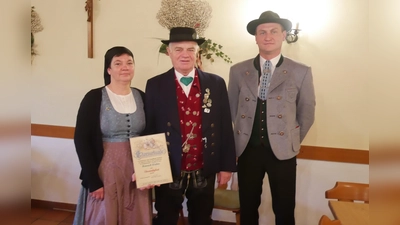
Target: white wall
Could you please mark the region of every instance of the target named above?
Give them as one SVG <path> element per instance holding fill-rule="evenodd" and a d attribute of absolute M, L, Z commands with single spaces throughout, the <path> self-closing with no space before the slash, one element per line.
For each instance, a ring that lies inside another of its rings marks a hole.
<path fill-rule="evenodd" d="M 367 82 L 369 51 L 368 33 L 370 13 L 367 0 L 325 0 L 321 1 L 313 0 L 294 1 L 219 0 L 221 1 L 210 1 L 213 11 L 209 28 L 205 31 L 205 36 L 224 46 L 223 51 L 230 56 L 234 63 L 253 57 L 257 54 L 257 47 L 253 36 L 247 33 L 246 26 L 250 20 L 258 18 L 261 12 L 269 9 L 274 10 L 284 17 L 300 22 L 300 37 L 298 42 L 290 45 L 285 43 L 283 50 L 284 55 L 312 66 L 317 100 L 316 121 L 303 144 L 308 145 L 369 150 L 369 127 Z M 144 90 L 146 80 L 169 69 L 171 65 L 168 57 L 159 54 L 160 39 L 168 39 L 168 31 L 159 25 L 155 16 L 159 9 L 161 0 L 154 1 L 102 0 L 95 0 L 94 27 L 94 59 L 87 58 L 87 28 L 84 1 L 38 0 L 30 0 L 41 17 L 44 30 L 35 35 L 38 54 L 32 63 L 31 123 L 67 126 L 74 126 L 77 109 L 84 94 L 89 90 L 103 84 L 103 56 L 107 49 L 116 45 L 123 45 L 131 49 L 135 55 L 136 67 L 133 85 Z M 78 178 L 80 167 L 77 159 L 72 140 L 54 138 L 32 137 L 31 142 L 32 198 L 59 202 L 76 203 L 80 182 Z M 302 160 L 298 160 L 298 172 L 296 217 L 299 225 L 316 224 L 321 214 L 331 215 L 323 192 L 334 185 L 336 180 L 368 182 L 369 171 L 367 165 L 363 165 Z M 265 182 L 263 202 L 260 208 L 260 223 L 264 224 L 274 220 L 271 211 L 268 182 Z M 206 71 L 217 73 L 228 81 L 229 65 L 218 58 L 214 63 L 204 62 Z M 217 220 L 234 221 L 234 213 L 215 211 L 212 217 Z"/>

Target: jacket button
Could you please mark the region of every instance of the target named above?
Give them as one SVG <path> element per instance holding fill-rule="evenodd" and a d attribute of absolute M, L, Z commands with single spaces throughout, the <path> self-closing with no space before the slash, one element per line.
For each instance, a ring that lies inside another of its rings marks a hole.
<path fill-rule="evenodd" d="M 211 143 L 211 146 L 215 146 L 215 143 Z"/>
<path fill-rule="evenodd" d="M 245 118 L 245 115 L 241 115 L 241 118 Z"/>
<path fill-rule="evenodd" d="M 170 136 L 170 132 L 167 132 L 167 136 Z"/>
<path fill-rule="evenodd" d="M 282 118 L 282 117 L 281 113 L 279 116 L 278 114 L 278 118 Z"/>
<path fill-rule="evenodd" d="M 212 132 L 211 137 L 214 137 L 216 135 L 213 133 Z"/>
<path fill-rule="evenodd" d="M 277 98 L 277 100 L 281 100 L 281 96 L 277 96 L 276 100 Z"/>
<path fill-rule="evenodd" d="M 282 131 L 278 133 L 280 134 L 278 135 L 283 136 L 284 134 L 284 132 Z"/>
<path fill-rule="evenodd" d="M 245 98 L 245 101 L 249 101 L 249 98 Z"/>
<path fill-rule="evenodd" d="M 285 70 L 282 71 L 284 72 L 282 73 L 287 74 L 287 71 Z"/>
<path fill-rule="evenodd" d="M 211 152 L 211 155 L 214 155 L 214 152 Z"/>
<path fill-rule="evenodd" d="M 240 134 L 241 133 L 240 130 L 237 130 L 237 134 Z"/>
<path fill-rule="evenodd" d="M 170 122 L 169 122 L 167 122 L 167 126 L 169 126 L 170 128 L 171 124 Z"/>
<path fill-rule="evenodd" d="M 212 123 L 211 125 L 212 129 L 214 127 L 214 123 Z"/>
<path fill-rule="evenodd" d="M 170 143 L 170 142 L 166 142 L 166 143 L 169 147 Z"/>

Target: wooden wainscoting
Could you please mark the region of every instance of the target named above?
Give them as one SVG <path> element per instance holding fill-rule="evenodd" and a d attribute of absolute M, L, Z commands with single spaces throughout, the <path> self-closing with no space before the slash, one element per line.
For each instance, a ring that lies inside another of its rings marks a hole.
<path fill-rule="evenodd" d="M 360 164 L 369 164 L 369 151 L 365 150 L 346 149 L 340 148 L 336 148 L 313 146 L 302 146 L 299 154 L 298 158 L 302 159 L 315 160 L 329 161 L 336 162 L 353 163 Z M 63 138 L 72 139 L 74 134 L 74 127 L 58 126 L 53 125 L 37 124 L 31 124 L 31 135 L 34 136 L 52 137 L 57 138 Z"/>

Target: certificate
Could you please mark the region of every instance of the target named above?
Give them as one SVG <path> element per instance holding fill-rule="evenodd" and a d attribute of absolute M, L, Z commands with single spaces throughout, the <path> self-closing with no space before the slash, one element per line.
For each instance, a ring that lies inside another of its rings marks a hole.
<path fill-rule="evenodd" d="M 137 188 L 144 187 L 148 185 L 156 185 L 168 183 L 172 182 L 172 178 L 169 157 L 165 136 L 164 132 L 159 134 L 149 135 L 145 136 L 141 136 L 130 138 L 131 151 L 135 173 L 136 179 Z"/>

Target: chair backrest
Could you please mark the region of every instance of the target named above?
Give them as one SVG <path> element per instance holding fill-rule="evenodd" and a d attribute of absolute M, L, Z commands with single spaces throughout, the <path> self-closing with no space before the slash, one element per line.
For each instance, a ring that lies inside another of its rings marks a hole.
<path fill-rule="evenodd" d="M 346 182 L 336 182 L 335 186 L 331 189 L 326 191 L 324 196 L 328 199 L 337 199 L 340 201 L 346 201 L 350 202 L 357 201 L 364 201 L 365 203 L 369 203 L 369 184 L 358 183 Z"/>
<path fill-rule="evenodd" d="M 221 185 L 216 188 L 214 194 L 214 208 L 226 210 L 236 211 L 240 211 L 239 196 L 238 191 L 234 190 L 227 190 L 227 184 L 223 185 Z"/>
<path fill-rule="evenodd" d="M 320 220 L 319 223 L 319 225 L 341 225 L 341 222 L 338 220 L 333 220 L 333 221 L 329 219 L 326 215 L 323 215 Z"/>
<path fill-rule="evenodd" d="M 239 194 L 237 190 L 228 190 L 227 188 L 227 184 L 223 184 L 225 185 L 220 185 L 215 189 L 214 194 L 214 208 L 223 210 L 227 210 L 231 211 L 235 213 L 236 221 L 236 225 L 240 225 L 240 209 L 239 198 Z"/>

